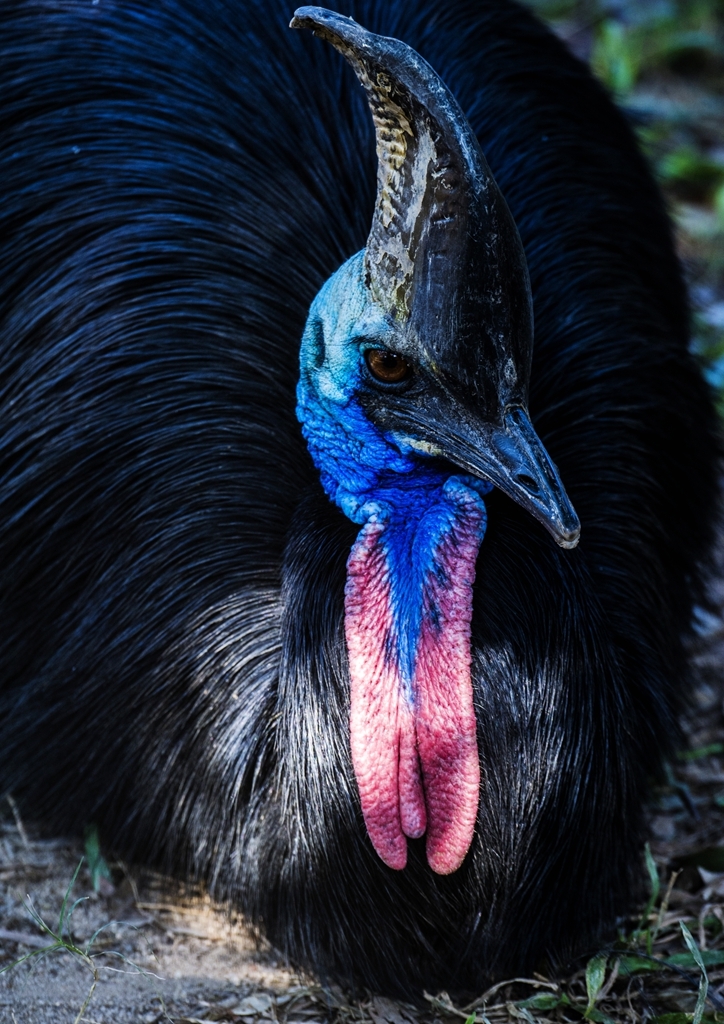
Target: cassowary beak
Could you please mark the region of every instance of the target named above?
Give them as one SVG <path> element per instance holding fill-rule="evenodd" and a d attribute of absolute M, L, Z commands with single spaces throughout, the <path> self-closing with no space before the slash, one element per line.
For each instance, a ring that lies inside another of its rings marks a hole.
<path fill-rule="evenodd" d="M 502 427 L 494 427 L 482 437 L 478 431 L 465 431 L 453 434 L 448 431 L 438 433 L 438 443 L 447 459 L 474 475 L 490 481 L 539 520 L 562 548 L 571 549 L 577 545 L 580 537 L 580 522 L 563 486 L 557 469 L 537 435 L 526 411 L 520 406 L 505 411 Z"/>
<path fill-rule="evenodd" d="M 580 522 L 563 486 L 557 469 L 538 436 L 525 409 L 519 406 L 508 408 L 502 417 L 502 426 L 481 422 L 475 417 L 462 415 L 450 416 L 450 411 L 432 402 L 425 410 L 424 426 L 418 413 L 412 429 L 393 432 L 399 442 L 404 440 L 412 448 L 443 458 L 469 473 L 490 482 L 528 511 L 548 530 L 560 547 L 570 550 L 577 545 L 580 537 Z"/>

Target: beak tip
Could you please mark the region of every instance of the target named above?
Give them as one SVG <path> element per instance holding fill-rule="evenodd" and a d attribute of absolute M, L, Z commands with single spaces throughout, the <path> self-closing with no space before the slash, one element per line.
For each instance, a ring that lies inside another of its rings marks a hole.
<path fill-rule="evenodd" d="M 577 547 L 580 540 L 581 528 L 580 523 L 575 516 L 575 525 L 571 525 L 563 529 L 556 532 L 555 537 L 558 546 L 566 550 L 571 550 Z"/>
<path fill-rule="evenodd" d="M 580 538 L 580 531 L 572 537 L 561 538 L 557 540 L 558 545 L 565 550 L 571 550 L 578 546 Z"/>

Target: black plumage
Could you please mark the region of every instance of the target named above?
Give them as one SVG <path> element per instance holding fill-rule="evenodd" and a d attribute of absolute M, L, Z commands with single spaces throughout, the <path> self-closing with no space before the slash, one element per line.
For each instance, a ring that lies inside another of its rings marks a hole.
<path fill-rule="evenodd" d="M 562 552 L 534 519 L 497 491 L 488 500 L 490 524 L 479 555 L 473 626 L 473 663 L 482 781 L 477 837 L 460 871 L 434 876 L 418 840 L 403 873 L 384 867 L 365 834 L 349 753 L 347 675 L 342 602 L 346 560 L 357 529 L 325 498 L 293 413 L 299 341 L 310 302 L 326 278 L 366 242 L 374 198 L 375 142 L 363 95 L 339 54 L 286 27 L 292 10 L 278 1 L 5 0 L 0 11 L 0 707 L 0 779 L 48 828 L 74 830 L 94 820 L 104 840 L 123 854 L 208 878 L 214 895 L 234 901 L 292 960 L 323 975 L 407 995 L 437 986 L 473 990 L 488 980 L 579 949 L 624 909 L 635 887 L 646 785 L 671 747 L 687 674 L 683 645 L 711 533 L 716 489 L 715 419 L 709 396 L 687 348 L 688 309 L 663 204 L 624 120 L 583 66 L 524 9 L 506 1 L 355 0 L 342 9 L 373 31 L 402 38 L 429 61 L 459 99 L 517 222 L 530 268 L 536 322 L 530 408 L 537 430 L 557 464 L 583 526 L 579 549 Z"/>

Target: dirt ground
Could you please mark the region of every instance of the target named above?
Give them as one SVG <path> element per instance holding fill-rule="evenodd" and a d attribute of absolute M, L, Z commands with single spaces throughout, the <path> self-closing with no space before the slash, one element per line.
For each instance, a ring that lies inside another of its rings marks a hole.
<path fill-rule="evenodd" d="M 85 898 L 72 914 L 71 933 L 77 947 L 84 947 L 97 929 L 106 926 L 92 947 L 100 979 L 82 1020 L 106 1024 L 146 1024 L 167 1020 L 246 1020 L 254 1016 L 265 1017 L 273 1004 L 286 1005 L 295 996 L 299 982 L 278 964 L 268 951 L 260 951 L 249 935 L 199 894 L 137 870 L 114 864 L 114 878 L 121 878 L 114 888 L 104 884 L 105 895 L 94 893 L 89 872 L 81 869 L 72 896 Z M 29 902 L 54 930 L 63 898 L 83 852 L 82 844 L 61 840 L 37 840 L 10 817 L 0 827 L 0 964 L 5 965 L 30 952 L 51 945 L 54 940 L 43 934 L 28 912 Z M 57 951 L 13 967 L 0 976 L 0 1023 L 7 1024 L 66 1024 L 75 1021 L 94 980 L 90 965 L 67 951 Z"/>

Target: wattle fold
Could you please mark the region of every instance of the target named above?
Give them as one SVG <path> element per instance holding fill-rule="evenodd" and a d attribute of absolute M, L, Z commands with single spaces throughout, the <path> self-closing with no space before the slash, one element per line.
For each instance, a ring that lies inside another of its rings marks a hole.
<path fill-rule="evenodd" d="M 486 515 L 482 496 L 490 487 L 468 478 L 452 477 L 414 493 L 395 490 L 376 497 L 348 559 L 345 598 L 345 626 L 351 677 L 350 735 L 353 762 L 366 826 L 376 852 L 389 867 L 403 869 L 408 855 L 406 837 L 417 838 L 426 833 L 427 860 L 433 870 L 444 875 L 460 867 L 472 840 L 478 808 L 480 777 L 470 667 L 470 632 L 476 556 L 485 531 Z"/>

